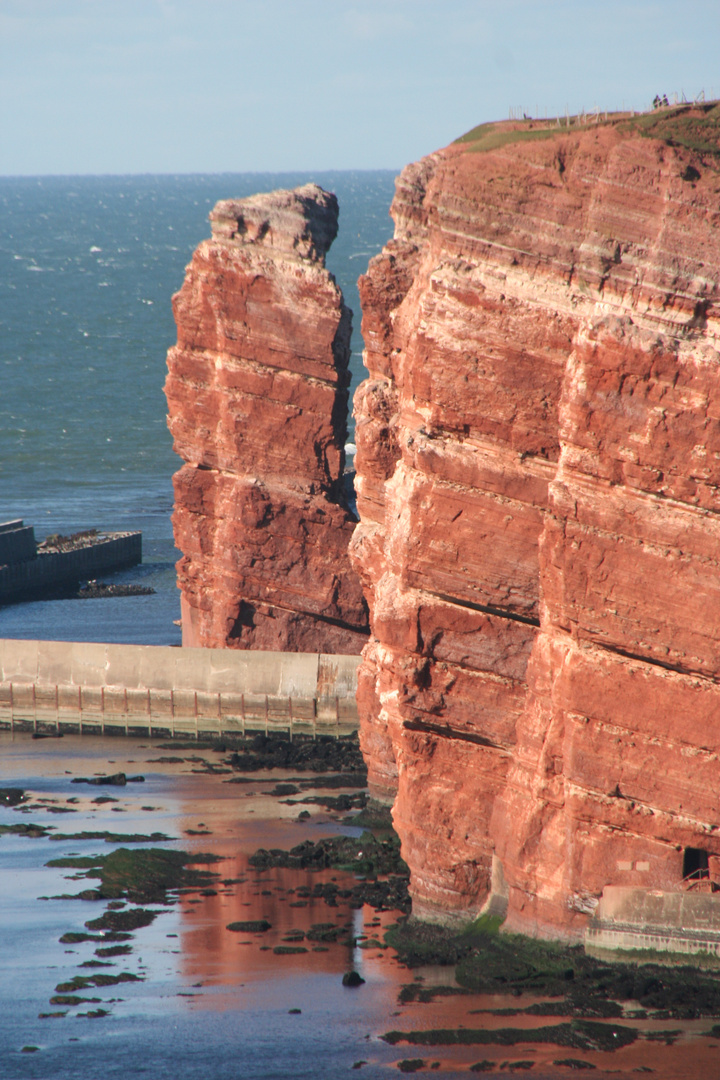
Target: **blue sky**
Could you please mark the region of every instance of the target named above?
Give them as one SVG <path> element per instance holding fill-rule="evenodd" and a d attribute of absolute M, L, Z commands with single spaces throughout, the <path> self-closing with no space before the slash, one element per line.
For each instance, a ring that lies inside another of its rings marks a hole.
<path fill-rule="evenodd" d="M 720 93 L 720 2 L 697 0 L 690 6 L 666 0 L 585 2 L 581 0 L 371 0 L 19 0 L 0 0 L 0 175 L 313 170 L 399 167 L 445 144 L 479 122 L 507 117 L 509 108 L 552 113 L 594 108 L 646 107 L 657 92 Z"/>

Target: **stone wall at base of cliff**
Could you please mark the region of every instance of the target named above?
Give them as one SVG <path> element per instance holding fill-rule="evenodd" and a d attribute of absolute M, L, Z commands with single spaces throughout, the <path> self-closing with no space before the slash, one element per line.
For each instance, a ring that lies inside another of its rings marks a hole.
<path fill-rule="evenodd" d="M 173 521 L 176 544 L 183 554 L 178 566 L 184 646 L 357 654 L 367 640 L 367 611 L 359 582 L 349 563 L 347 547 L 356 521 L 343 490 L 344 447 L 347 436 L 348 369 L 351 314 L 323 260 L 337 232 L 338 208 L 336 197 L 311 184 L 298 189 L 219 202 L 211 213 L 212 238 L 198 245 L 174 304 L 179 340 L 169 353 L 166 392 L 173 446 L 185 463 L 174 478 L 175 506 Z"/>
<path fill-rule="evenodd" d="M 360 281 L 368 377 L 356 393 L 358 525 L 350 549 L 369 603 L 372 630 L 358 676 L 361 738 L 374 795 L 392 805 L 417 915 L 447 923 L 468 921 L 487 903 L 498 864 L 508 888 L 508 928 L 570 939 L 580 937 L 606 885 L 680 889 L 687 849 L 720 856 L 720 356 L 718 352 L 720 257 L 720 169 L 715 152 L 686 149 L 669 135 L 673 122 L 708 132 L 716 114 L 687 107 L 667 116 L 663 130 L 630 120 L 544 131 L 527 124 L 496 125 L 408 167 L 399 178 L 393 208 L 395 236 Z"/>

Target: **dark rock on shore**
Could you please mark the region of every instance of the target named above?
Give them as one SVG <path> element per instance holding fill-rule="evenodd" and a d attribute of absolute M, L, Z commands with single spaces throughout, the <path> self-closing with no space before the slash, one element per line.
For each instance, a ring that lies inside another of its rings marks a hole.
<path fill-rule="evenodd" d="M 396 951 L 401 962 L 411 967 L 429 964 L 454 965 L 457 982 L 469 992 L 547 995 L 558 1000 L 548 1003 L 537 1003 L 526 1009 L 504 1010 L 504 1014 L 565 1015 L 580 1018 L 607 1018 L 622 1015 L 622 1001 L 635 1000 L 654 1019 L 685 1019 L 720 1016 L 720 971 L 699 971 L 689 966 L 668 967 L 652 964 L 608 963 L 587 955 L 582 947 L 544 942 L 519 935 L 499 934 L 497 920 L 480 919 L 461 934 L 410 918 L 389 929 L 384 939 Z M 428 1000 L 440 992 L 437 988 L 413 991 L 405 987 L 401 994 L 403 1000 Z"/>
<path fill-rule="evenodd" d="M 226 761 L 235 771 L 248 772 L 278 768 L 304 770 L 319 772 L 356 773 L 363 777 L 363 787 L 366 781 L 366 772 L 356 735 L 336 739 L 332 738 L 298 736 L 292 739 L 259 734 L 242 742 Z"/>
<path fill-rule="evenodd" d="M 152 587 L 135 584 L 108 584 L 91 580 L 81 585 L 74 598 L 83 599 L 92 599 L 112 597 L 125 597 L 141 595 L 152 595 L 156 592 Z"/>
<path fill-rule="evenodd" d="M 227 925 L 226 929 L 233 931 L 239 932 L 260 933 L 265 932 L 271 929 L 271 923 L 266 920 L 262 919 L 260 920 L 236 921 Z"/>
<path fill-rule="evenodd" d="M 91 930 L 130 931 L 150 925 L 161 912 L 142 908 L 136 908 L 125 911 L 107 911 L 98 918 L 86 921 L 85 926 Z"/>
<path fill-rule="evenodd" d="M 342 985 L 351 988 L 355 988 L 365 984 L 365 980 L 360 976 L 358 972 L 353 970 L 344 974 L 342 978 Z"/>
<path fill-rule="evenodd" d="M 396 837 L 387 840 L 377 839 L 368 831 L 358 838 L 344 836 L 325 838 L 315 842 L 307 840 L 287 851 L 280 849 L 258 849 L 249 859 L 250 864 L 261 869 L 272 866 L 317 870 L 333 867 L 352 870 L 359 873 L 374 874 L 405 873 L 407 869 L 400 856 L 399 843 Z"/>
<path fill-rule="evenodd" d="M 85 877 L 99 877 L 101 882 L 98 890 L 87 890 L 95 896 L 78 895 L 82 899 L 112 899 L 125 898 L 135 903 L 167 902 L 167 891 L 178 889 L 205 889 L 219 877 L 210 871 L 191 868 L 189 864 L 222 861 L 220 856 L 198 853 L 150 848 L 132 850 L 121 847 L 107 855 L 73 856 L 50 860 L 48 866 L 70 868 L 85 871 Z"/>
<path fill-rule="evenodd" d="M 13 807 L 26 802 L 28 797 L 22 789 L 18 788 L 0 788 L 0 805 Z"/>
<path fill-rule="evenodd" d="M 124 786 L 128 783 L 137 782 L 144 782 L 144 776 L 132 776 L 128 777 L 125 773 L 121 772 L 111 775 L 106 775 L 89 778 L 81 777 L 75 778 L 70 782 L 73 784 L 86 784 L 99 786 L 103 785 Z"/>

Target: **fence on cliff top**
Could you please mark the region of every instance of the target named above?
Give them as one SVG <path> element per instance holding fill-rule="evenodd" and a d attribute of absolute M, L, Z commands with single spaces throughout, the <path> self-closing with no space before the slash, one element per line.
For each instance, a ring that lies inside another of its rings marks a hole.
<path fill-rule="evenodd" d="M 358 718 L 355 696 L 359 656 L 43 641 L 0 639 L 0 727 L 42 731 L 117 732 L 191 736 L 244 734 L 254 732 L 342 736 L 357 730 Z"/>
<path fill-rule="evenodd" d="M 570 113 L 567 103 L 564 113 L 548 110 L 546 106 L 542 111 L 536 103 L 534 111 L 518 106 L 510 106 L 508 110 L 508 119 L 512 121 L 529 120 L 538 121 L 560 127 L 580 126 L 605 120 L 610 116 L 621 114 L 628 114 L 632 116 L 665 108 L 675 108 L 681 105 L 702 105 L 716 101 L 715 88 L 711 87 L 708 98 L 703 87 L 693 98 L 688 98 L 683 89 L 668 94 L 656 95 L 656 99 L 643 109 L 626 108 L 624 101 L 619 109 L 601 109 L 596 104 L 591 110 L 581 109 L 577 114 Z"/>

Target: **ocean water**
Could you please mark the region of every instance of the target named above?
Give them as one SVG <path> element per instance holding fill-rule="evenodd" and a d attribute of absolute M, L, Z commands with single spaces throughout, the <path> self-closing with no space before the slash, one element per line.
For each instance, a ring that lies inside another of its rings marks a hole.
<path fill-rule="evenodd" d="M 170 298 L 179 289 L 194 247 L 209 234 L 208 213 L 217 200 L 315 181 L 338 194 L 341 230 L 326 260 L 354 313 L 352 371 L 354 388 L 362 377 L 360 319 L 356 280 L 393 232 L 388 212 L 394 189 L 393 172 L 359 172 L 103 177 L 0 178 L 0 521 L 18 517 L 35 526 L 37 538 L 86 528 L 143 530 L 144 566 L 112 577 L 155 587 L 156 596 L 21 604 L 0 609 L 0 637 L 179 644 L 179 595 L 175 586 L 174 564 L 179 555 L 171 539 L 172 474 L 179 467 L 166 426 L 166 405 L 163 393 L 166 351 L 176 338 Z"/>
<path fill-rule="evenodd" d="M 545 1031 L 570 1020 L 566 1012 L 527 989 L 523 994 L 440 994 L 431 1001 L 407 1001 L 403 985 L 456 987 L 453 967 L 402 968 L 382 938 L 399 913 L 369 906 L 353 909 L 339 891 L 329 904 L 315 887 L 333 880 L 340 891 L 354 887 L 355 876 L 347 870 L 255 869 L 247 858 L 258 848 L 284 848 L 340 832 L 361 835 L 344 816 L 310 803 L 308 819 L 298 820 L 299 807 L 272 793 L 277 781 L 290 779 L 288 772 L 249 773 L 238 786 L 219 769 L 226 754 L 139 738 L 78 736 L 34 741 L 30 733 L 1 731 L 2 784 L 20 787 L 32 795 L 25 807 L 0 806 L 0 826 L 35 825 L 51 830 L 43 835 L 0 834 L 0 1077 L 4 1080 L 89 1080 L 146 1077 L 150 1080 L 334 1080 L 359 1074 L 365 1080 L 393 1080 L 414 1060 L 421 1076 L 529 1075 L 537 1080 L 559 1080 L 586 1069 L 595 1077 L 633 1080 L 640 1072 L 670 1080 L 718 1077 L 718 1037 L 711 1018 L 682 1019 L 638 1013 L 633 1002 L 619 1024 L 637 1029 L 637 1039 L 614 1049 L 583 1049 L 546 1039 Z M 168 838 L 141 845 L 220 856 L 209 868 L 221 876 L 210 888 L 170 894 L 171 903 L 144 904 L 158 914 L 152 924 L 133 931 L 124 954 L 106 957 L 107 942 L 62 940 L 66 935 L 86 932 L 86 923 L 105 913 L 107 901 L 72 897 L 98 883 L 71 866 L 49 866 L 51 860 L 102 855 L 129 843 L 116 834 L 154 832 Z M 430 1037 L 427 1045 L 383 1040 L 385 1032 L 436 1031 L 481 1029 L 465 1046 Z M 117 771 L 146 777 L 143 783 L 101 788 L 72 784 L 74 778 Z M 78 977 L 127 973 L 138 980 L 76 988 L 70 1001 L 52 1000 Z M 265 932 L 228 930 L 230 923 L 264 919 L 271 925 Z M 334 942 L 317 943 L 317 923 L 339 927 Z M 342 975 L 354 968 L 366 982 L 355 990 L 342 987 Z"/>

